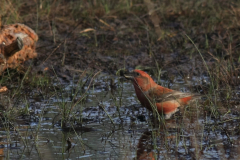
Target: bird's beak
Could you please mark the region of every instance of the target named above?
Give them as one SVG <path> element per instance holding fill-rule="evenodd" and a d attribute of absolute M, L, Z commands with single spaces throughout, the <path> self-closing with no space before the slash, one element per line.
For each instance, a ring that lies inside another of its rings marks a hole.
<path fill-rule="evenodd" d="M 134 79 L 134 72 L 130 72 L 126 70 L 120 70 L 118 74 L 123 77 L 125 77 L 125 78 L 130 80 Z"/>
<path fill-rule="evenodd" d="M 124 75 L 125 78 L 130 80 L 134 79 L 134 77 L 129 75 Z"/>
<path fill-rule="evenodd" d="M 122 75 L 127 79 L 132 80 L 134 79 L 134 72 L 127 72 Z"/>

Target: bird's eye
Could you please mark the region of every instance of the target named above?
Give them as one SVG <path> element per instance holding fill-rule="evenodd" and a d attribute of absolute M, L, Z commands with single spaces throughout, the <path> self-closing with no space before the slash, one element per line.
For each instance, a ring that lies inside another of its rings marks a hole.
<path fill-rule="evenodd" d="M 140 76 L 140 73 L 136 72 L 136 75 L 139 76 Z"/>

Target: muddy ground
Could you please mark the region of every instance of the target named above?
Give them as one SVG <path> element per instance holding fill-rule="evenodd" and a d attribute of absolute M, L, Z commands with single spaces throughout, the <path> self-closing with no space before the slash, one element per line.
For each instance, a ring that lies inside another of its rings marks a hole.
<path fill-rule="evenodd" d="M 45 0 L 35 1 L 13 1 L 5 1 L 0 7 L 1 25 L 16 23 L 22 23 L 32 28 L 39 36 L 36 49 L 39 57 L 28 61 L 22 66 L 15 70 L 6 71 L 1 78 L 1 84 L 9 89 L 8 93 L 1 94 L 2 122 L 5 156 L 12 158 L 34 158 L 38 157 L 63 158 L 101 158 L 143 159 L 147 157 L 159 159 L 169 158 L 198 159 L 210 158 L 221 159 L 222 155 L 228 158 L 238 159 L 239 155 L 239 97 L 240 55 L 239 51 L 240 5 L 238 1 L 217 0 L 205 1 L 187 1 L 183 0 L 177 1 L 130 0 L 124 1 L 98 1 L 94 0 L 86 1 Z M 205 96 L 200 103 L 192 107 L 187 107 L 185 112 L 178 113 L 171 119 L 156 127 L 152 119 L 153 115 L 140 105 L 136 98 L 131 84 L 117 74 L 120 69 L 132 70 L 136 68 L 145 70 L 160 84 L 169 88 L 188 92 L 199 93 Z M 66 147 L 73 148 L 71 152 Z"/>
<path fill-rule="evenodd" d="M 232 22 L 226 19 L 235 12 L 238 13 L 237 4 L 233 4 L 223 1 L 215 6 L 215 1 L 208 2 L 179 2 L 174 6 L 167 2 L 155 3 L 147 0 L 143 2 L 140 1 L 132 2 L 128 5 L 121 1 L 111 2 L 105 2 L 112 10 L 106 10 L 103 3 L 92 1 L 85 1 L 81 2 L 75 1 L 70 2 L 62 1 L 44 1 L 40 3 L 32 2 L 20 3 L 18 9 L 18 21 L 27 25 L 34 29 L 40 37 L 37 46 L 38 58 L 33 61 L 33 68 L 39 71 L 44 71 L 44 68 L 54 69 L 57 74 L 68 79 L 75 72 L 86 69 L 101 70 L 110 74 L 116 74 L 116 71 L 123 68 L 129 69 L 140 68 L 148 70 L 155 69 L 165 71 L 169 79 L 173 76 L 179 75 L 184 78 L 194 74 L 199 76 L 208 74 L 203 62 L 204 60 L 211 70 L 218 68 L 224 68 L 228 61 L 233 65 L 230 74 L 239 75 L 239 65 L 238 61 L 239 55 L 238 49 L 239 45 L 238 30 L 238 25 L 234 23 L 238 17 L 232 17 Z M 12 23 L 15 21 L 6 13 L 2 19 L 2 24 Z M 223 16 L 216 22 L 215 21 L 219 15 Z M 195 43 L 193 44 L 189 39 L 189 38 Z M 229 80 L 230 77 L 224 77 Z M 211 10 L 215 7 L 215 11 Z M 39 7 L 36 11 L 36 6 Z"/>

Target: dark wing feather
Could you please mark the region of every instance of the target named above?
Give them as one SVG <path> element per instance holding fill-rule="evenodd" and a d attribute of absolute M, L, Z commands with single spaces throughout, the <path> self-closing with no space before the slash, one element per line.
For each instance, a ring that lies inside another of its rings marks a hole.
<path fill-rule="evenodd" d="M 174 100 L 180 99 L 186 97 L 192 96 L 193 99 L 197 99 L 195 98 L 200 97 L 200 95 L 189 93 L 185 93 L 177 91 L 172 90 L 171 92 L 165 93 L 156 94 L 154 91 L 154 90 L 150 91 L 149 91 L 147 95 L 149 99 L 150 98 L 153 102 L 154 100 L 157 104 L 158 103 Z"/>

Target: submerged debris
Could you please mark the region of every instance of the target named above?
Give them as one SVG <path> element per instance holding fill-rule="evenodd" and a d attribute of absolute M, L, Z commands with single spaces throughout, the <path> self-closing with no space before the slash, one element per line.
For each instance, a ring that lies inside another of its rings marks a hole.
<path fill-rule="evenodd" d="M 7 91 L 9 89 L 5 86 L 1 87 L 0 88 L 0 93 L 3 92 Z"/>

